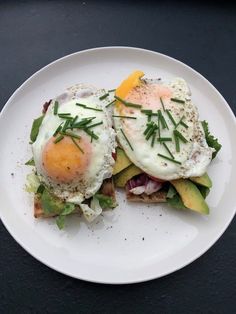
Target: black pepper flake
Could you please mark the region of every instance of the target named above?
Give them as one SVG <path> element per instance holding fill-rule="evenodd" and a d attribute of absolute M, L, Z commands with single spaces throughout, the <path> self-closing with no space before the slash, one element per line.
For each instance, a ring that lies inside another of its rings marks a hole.
<path fill-rule="evenodd" d="M 142 241 L 146 240 L 144 239 L 146 238 L 142 237 Z"/>
<path fill-rule="evenodd" d="M 14 173 L 11 173 L 12 178 L 14 175 Z"/>
<path fill-rule="evenodd" d="M 123 239 L 126 241 L 127 239 L 128 238 Z"/>

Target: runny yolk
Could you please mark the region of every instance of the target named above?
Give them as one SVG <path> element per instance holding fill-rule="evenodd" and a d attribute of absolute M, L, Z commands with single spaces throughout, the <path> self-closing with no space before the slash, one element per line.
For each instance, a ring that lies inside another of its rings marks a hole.
<path fill-rule="evenodd" d="M 75 139 L 83 151 L 85 153 L 82 153 L 72 140 L 71 138 L 66 136 L 60 142 L 54 143 L 56 137 L 52 137 L 47 143 L 44 148 L 42 156 L 42 161 L 44 169 L 47 175 L 54 181 L 58 183 L 69 183 L 79 176 L 83 175 L 87 168 L 90 162 L 91 152 L 91 146 L 89 141 L 85 138 Z"/>

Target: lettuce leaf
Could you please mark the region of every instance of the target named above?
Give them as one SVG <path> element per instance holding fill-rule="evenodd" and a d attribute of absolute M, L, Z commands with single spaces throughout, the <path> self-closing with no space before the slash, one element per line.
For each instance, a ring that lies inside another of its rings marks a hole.
<path fill-rule="evenodd" d="M 102 208 L 102 209 L 109 208 L 113 208 L 117 206 L 116 202 L 114 202 L 113 198 L 102 194 L 95 194 L 95 196 L 94 197 L 98 199 L 99 203 Z"/>
<path fill-rule="evenodd" d="M 169 187 L 166 198 L 167 205 L 168 204 L 172 207 L 179 209 L 185 209 L 187 208 L 183 203 L 181 198 L 175 188 L 170 184 Z"/>
<path fill-rule="evenodd" d="M 201 122 L 205 135 L 206 140 L 209 147 L 214 148 L 215 150 L 212 155 L 212 159 L 214 159 L 221 148 L 222 146 L 218 141 L 218 139 L 213 136 L 210 132 L 209 129 L 208 124 L 209 123 L 205 120 Z"/>
<path fill-rule="evenodd" d="M 35 163 L 33 157 L 25 163 L 25 165 L 34 166 L 35 166 Z"/>
<path fill-rule="evenodd" d="M 30 138 L 32 142 L 35 142 L 37 138 L 39 131 L 41 125 L 44 117 L 44 115 L 41 116 L 33 121 L 32 127 L 31 129 Z"/>

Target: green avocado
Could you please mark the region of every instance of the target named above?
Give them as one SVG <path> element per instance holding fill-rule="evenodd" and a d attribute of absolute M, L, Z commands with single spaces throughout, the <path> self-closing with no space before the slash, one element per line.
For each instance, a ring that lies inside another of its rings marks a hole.
<path fill-rule="evenodd" d="M 45 189 L 44 189 L 41 195 L 41 201 L 43 210 L 45 213 L 46 214 L 60 214 L 64 208 L 65 204 L 57 198 L 55 197 Z"/>
<path fill-rule="evenodd" d="M 190 177 L 190 180 L 193 181 L 193 182 L 208 188 L 211 188 L 212 186 L 212 182 L 210 178 L 207 173 L 203 174 L 202 176 L 198 177 Z"/>
<path fill-rule="evenodd" d="M 116 151 L 116 159 L 115 164 L 113 170 L 113 175 L 115 175 L 123 170 L 132 164 L 132 163 L 128 158 L 124 151 L 120 148 L 118 147 Z"/>
<path fill-rule="evenodd" d="M 179 194 L 182 200 L 184 205 L 188 208 L 202 214 L 209 214 L 209 208 L 203 197 L 201 193 L 195 184 L 189 180 L 185 179 L 179 179 L 177 180 L 173 180 L 169 182 L 175 187 L 175 188 Z"/>
<path fill-rule="evenodd" d="M 131 165 L 123 170 L 124 171 L 119 172 L 114 178 L 115 186 L 118 187 L 122 188 L 125 187 L 126 182 L 132 178 L 133 177 L 143 172 L 142 170 L 137 167 L 133 164 Z"/>

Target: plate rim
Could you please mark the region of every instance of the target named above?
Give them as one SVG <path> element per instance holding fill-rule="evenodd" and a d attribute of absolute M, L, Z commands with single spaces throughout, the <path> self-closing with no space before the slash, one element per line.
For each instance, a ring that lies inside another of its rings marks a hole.
<path fill-rule="evenodd" d="M 73 278 L 95 283 L 108 284 L 118 285 L 119 284 L 131 284 L 148 281 L 160 278 L 166 276 L 175 272 L 183 268 L 192 263 L 204 254 L 216 243 L 226 230 L 231 223 L 236 213 L 236 207 L 234 212 L 217 236 L 213 240 L 209 242 L 206 248 L 199 253 L 194 255 L 185 262 L 178 267 L 173 267 L 173 270 L 168 270 L 160 275 L 154 276 L 151 275 L 147 276 L 143 279 L 138 278 L 134 280 L 129 279 L 125 281 L 99 280 L 87 278 L 80 277 L 72 274 L 67 271 L 64 271 L 46 262 L 42 258 L 31 252 L 27 245 L 26 245 L 15 235 L 14 228 L 12 229 L 5 219 L 2 216 L 0 211 L 0 218 L 4 226 L 9 233 L 13 238 L 26 252 L 32 256 L 38 261 L 51 269 L 58 272 L 62 274 Z M 0 122 L 4 117 L 5 113 L 12 100 L 16 97 L 18 92 L 32 79 L 46 69 L 55 64 L 70 58 L 76 55 L 84 54 L 100 50 L 104 50 L 117 49 L 124 50 L 124 49 L 144 52 L 149 53 L 163 57 L 175 62 L 183 66 L 189 70 L 194 72 L 197 76 L 211 87 L 221 99 L 224 103 L 225 107 L 223 108 L 226 109 L 230 115 L 235 127 L 236 127 L 236 118 L 231 108 L 225 99 L 222 95 L 211 82 L 207 80 L 204 76 L 194 69 L 188 65 L 183 62 L 168 55 L 162 53 L 147 49 L 137 47 L 123 46 L 102 46 L 100 47 L 90 48 L 71 53 L 55 60 L 47 64 L 35 72 L 20 85 L 13 93 L 9 98 L 3 107 L 0 113 Z"/>

